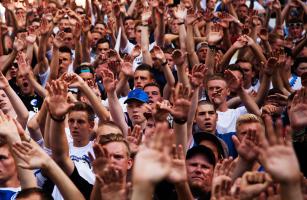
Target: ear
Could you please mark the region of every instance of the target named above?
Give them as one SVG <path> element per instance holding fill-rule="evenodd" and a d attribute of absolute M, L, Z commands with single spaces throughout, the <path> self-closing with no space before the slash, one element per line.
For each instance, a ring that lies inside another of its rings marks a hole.
<path fill-rule="evenodd" d="M 129 158 L 128 161 L 128 170 L 130 170 L 132 168 L 133 164 L 133 159 Z"/>
<path fill-rule="evenodd" d="M 231 95 L 230 94 L 230 90 L 228 86 L 226 89 L 227 96 Z"/>
<path fill-rule="evenodd" d="M 95 126 L 95 121 L 90 121 L 89 124 L 90 124 L 90 128 L 93 129 Z"/>

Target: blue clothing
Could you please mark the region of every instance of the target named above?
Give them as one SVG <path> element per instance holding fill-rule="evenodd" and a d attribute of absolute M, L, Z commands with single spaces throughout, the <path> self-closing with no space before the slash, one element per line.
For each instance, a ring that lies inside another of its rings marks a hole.
<path fill-rule="evenodd" d="M 15 199 L 18 192 L 19 190 L 20 192 L 21 188 L 0 188 L 0 200 L 13 200 Z"/>
<path fill-rule="evenodd" d="M 236 132 L 229 132 L 231 133 L 226 133 L 222 134 L 216 133 L 216 136 L 223 140 L 227 145 L 229 153 L 229 156 L 233 156 L 231 157 L 235 158 L 239 155 L 238 154 L 236 150 L 235 146 L 232 140 L 232 136 L 236 134 Z"/>

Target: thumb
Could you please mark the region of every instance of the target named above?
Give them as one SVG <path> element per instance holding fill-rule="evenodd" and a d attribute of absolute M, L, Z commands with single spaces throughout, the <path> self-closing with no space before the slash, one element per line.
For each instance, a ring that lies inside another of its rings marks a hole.
<path fill-rule="evenodd" d="M 235 146 L 236 150 L 237 150 L 240 144 L 240 142 L 237 136 L 235 135 L 233 135 L 232 138 L 232 140 Z"/>

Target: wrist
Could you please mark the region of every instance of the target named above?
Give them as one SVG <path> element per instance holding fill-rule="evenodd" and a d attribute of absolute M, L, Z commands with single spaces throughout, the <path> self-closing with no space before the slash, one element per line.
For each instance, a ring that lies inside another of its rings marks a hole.
<path fill-rule="evenodd" d="M 50 113 L 50 117 L 53 121 L 58 122 L 60 123 L 64 121 L 66 117 L 66 115 L 60 116 L 55 116 Z"/>

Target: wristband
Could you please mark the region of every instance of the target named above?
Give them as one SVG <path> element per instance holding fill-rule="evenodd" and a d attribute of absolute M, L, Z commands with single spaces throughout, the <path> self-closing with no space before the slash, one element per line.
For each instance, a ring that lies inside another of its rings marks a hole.
<path fill-rule="evenodd" d="M 209 45 L 208 43 L 208 48 L 213 51 L 214 50 L 216 50 L 216 46 L 214 45 Z"/>
<path fill-rule="evenodd" d="M 150 26 L 147 24 L 142 24 L 142 26 L 146 27 Z"/>
<path fill-rule="evenodd" d="M 177 23 L 177 25 L 183 25 L 184 23 L 185 22 L 181 22 Z"/>
<path fill-rule="evenodd" d="M 51 119 L 57 122 L 63 122 L 65 120 L 66 116 L 66 115 L 63 116 L 59 119 L 56 118 L 50 114 Z"/>
<path fill-rule="evenodd" d="M 167 59 L 166 61 L 162 63 L 162 66 L 164 66 L 168 64 L 168 63 Z"/>
<path fill-rule="evenodd" d="M 175 118 L 172 120 L 176 123 L 181 125 L 186 123 L 187 121 L 187 119 L 179 119 Z"/>

